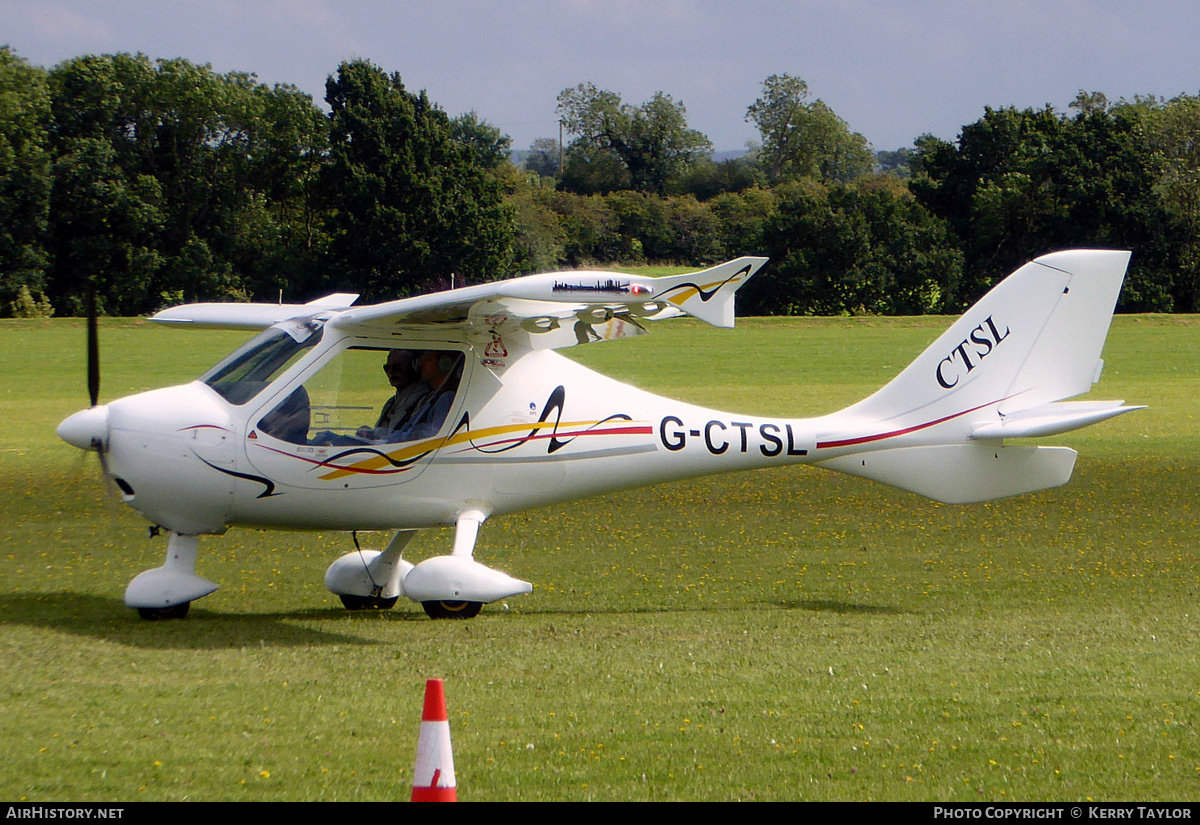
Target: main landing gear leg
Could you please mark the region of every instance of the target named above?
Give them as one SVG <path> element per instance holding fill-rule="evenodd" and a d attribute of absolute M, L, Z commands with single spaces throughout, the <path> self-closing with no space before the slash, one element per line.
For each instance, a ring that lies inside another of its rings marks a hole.
<path fill-rule="evenodd" d="M 480 511 L 472 510 L 461 515 L 457 521 L 452 556 L 473 562 L 473 550 L 477 539 L 479 527 L 487 516 Z M 476 617 L 482 608 L 484 602 L 453 599 L 451 600 L 423 600 L 422 605 L 427 615 L 432 619 L 471 619 Z"/>
<path fill-rule="evenodd" d="M 402 581 L 413 565 L 402 558 L 403 551 L 417 534 L 417 530 L 403 530 L 396 533 L 383 551 L 359 550 L 341 557 L 330 566 L 324 579 L 327 589 L 338 595 L 346 608 L 352 610 L 385 610 L 393 607 L 402 591 Z"/>
<path fill-rule="evenodd" d="M 144 572 L 131 581 L 126 590 L 124 600 L 127 606 L 137 609 L 141 617 L 147 620 L 180 619 L 187 615 L 191 601 L 210 594 L 219 588 L 217 584 L 195 574 L 199 536 L 170 532 L 164 566 Z"/>
<path fill-rule="evenodd" d="M 428 615 L 435 619 L 469 619 L 479 614 L 482 605 L 532 590 L 532 585 L 480 564 L 473 559 L 473 551 L 480 526 L 488 514 L 480 510 L 468 510 L 457 517 L 453 552 L 449 555 L 434 557 L 421 562 L 405 578 L 403 584 L 404 594 L 410 599 L 420 602 Z"/>

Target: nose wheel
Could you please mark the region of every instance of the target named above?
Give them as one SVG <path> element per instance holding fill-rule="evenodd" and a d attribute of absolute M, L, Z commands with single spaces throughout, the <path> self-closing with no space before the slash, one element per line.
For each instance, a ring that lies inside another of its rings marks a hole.
<path fill-rule="evenodd" d="M 124 601 L 127 606 L 136 609 L 142 619 L 152 621 L 184 618 L 188 613 L 191 602 L 215 591 L 219 587 L 215 583 L 196 575 L 195 568 L 198 549 L 198 536 L 170 532 L 165 560 L 162 566 L 139 574 L 126 589 Z"/>

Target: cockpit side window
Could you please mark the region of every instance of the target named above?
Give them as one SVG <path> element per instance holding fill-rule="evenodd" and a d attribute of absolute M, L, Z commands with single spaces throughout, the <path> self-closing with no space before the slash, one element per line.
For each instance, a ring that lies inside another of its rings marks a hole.
<path fill-rule="evenodd" d="M 339 354 L 266 414 L 257 425 L 266 434 L 294 444 L 319 446 L 396 443 L 432 437 L 442 429 L 460 386 L 466 354 L 453 350 L 429 350 L 354 346 Z"/>
<path fill-rule="evenodd" d="M 305 324 L 294 330 L 283 330 L 276 326 L 265 331 L 219 363 L 200 379 L 233 405 L 243 405 L 256 396 L 277 377 L 319 342 L 322 336 L 322 326 L 318 324 Z"/>

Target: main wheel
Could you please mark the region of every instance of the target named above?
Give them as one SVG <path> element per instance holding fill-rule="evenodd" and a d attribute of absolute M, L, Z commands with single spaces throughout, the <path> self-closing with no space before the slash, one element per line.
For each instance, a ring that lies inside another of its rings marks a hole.
<path fill-rule="evenodd" d="M 185 602 L 170 607 L 158 608 L 137 608 L 139 615 L 143 620 L 152 621 L 178 619 L 182 619 L 186 617 L 190 608 L 190 602 Z"/>
<path fill-rule="evenodd" d="M 343 605 L 349 610 L 387 610 L 393 608 L 399 597 L 385 598 L 344 594 L 339 594 Z"/>
<path fill-rule="evenodd" d="M 426 601 L 422 604 L 428 616 L 432 619 L 470 619 L 476 617 L 481 610 L 483 603 L 470 601 Z"/>

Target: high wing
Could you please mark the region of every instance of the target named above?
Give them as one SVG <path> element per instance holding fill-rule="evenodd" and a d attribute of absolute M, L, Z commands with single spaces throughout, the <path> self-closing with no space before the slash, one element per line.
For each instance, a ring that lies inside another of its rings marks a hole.
<path fill-rule="evenodd" d="M 352 306 L 359 296 L 352 293 L 335 293 L 304 304 L 228 303 L 200 303 L 183 305 L 162 310 L 149 320 L 167 325 L 209 329 L 237 329 L 260 330 L 297 317 L 310 317 L 324 312 L 339 311 Z"/>
<path fill-rule="evenodd" d="M 733 327 L 735 291 L 766 263 L 767 258 L 743 257 L 700 272 L 657 278 L 602 271 L 574 271 L 539 274 L 403 299 L 371 306 L 351 307 L 356 295 L 336 294 L 304 305 L 244 304 L 191 304 L 162 311 L 149 319 L 155 322 L 200 327 L 261 329 L 294 318 L 336 313 L 337 326 L 371 333 L 417 331 L 427 335 L 434 331 L 446 340 L 460 340 L 497 349 L 556 349 L 584 343 L 628 337 L 646 332 L 645 322 L 686 314 L 718 327 Z"/>

